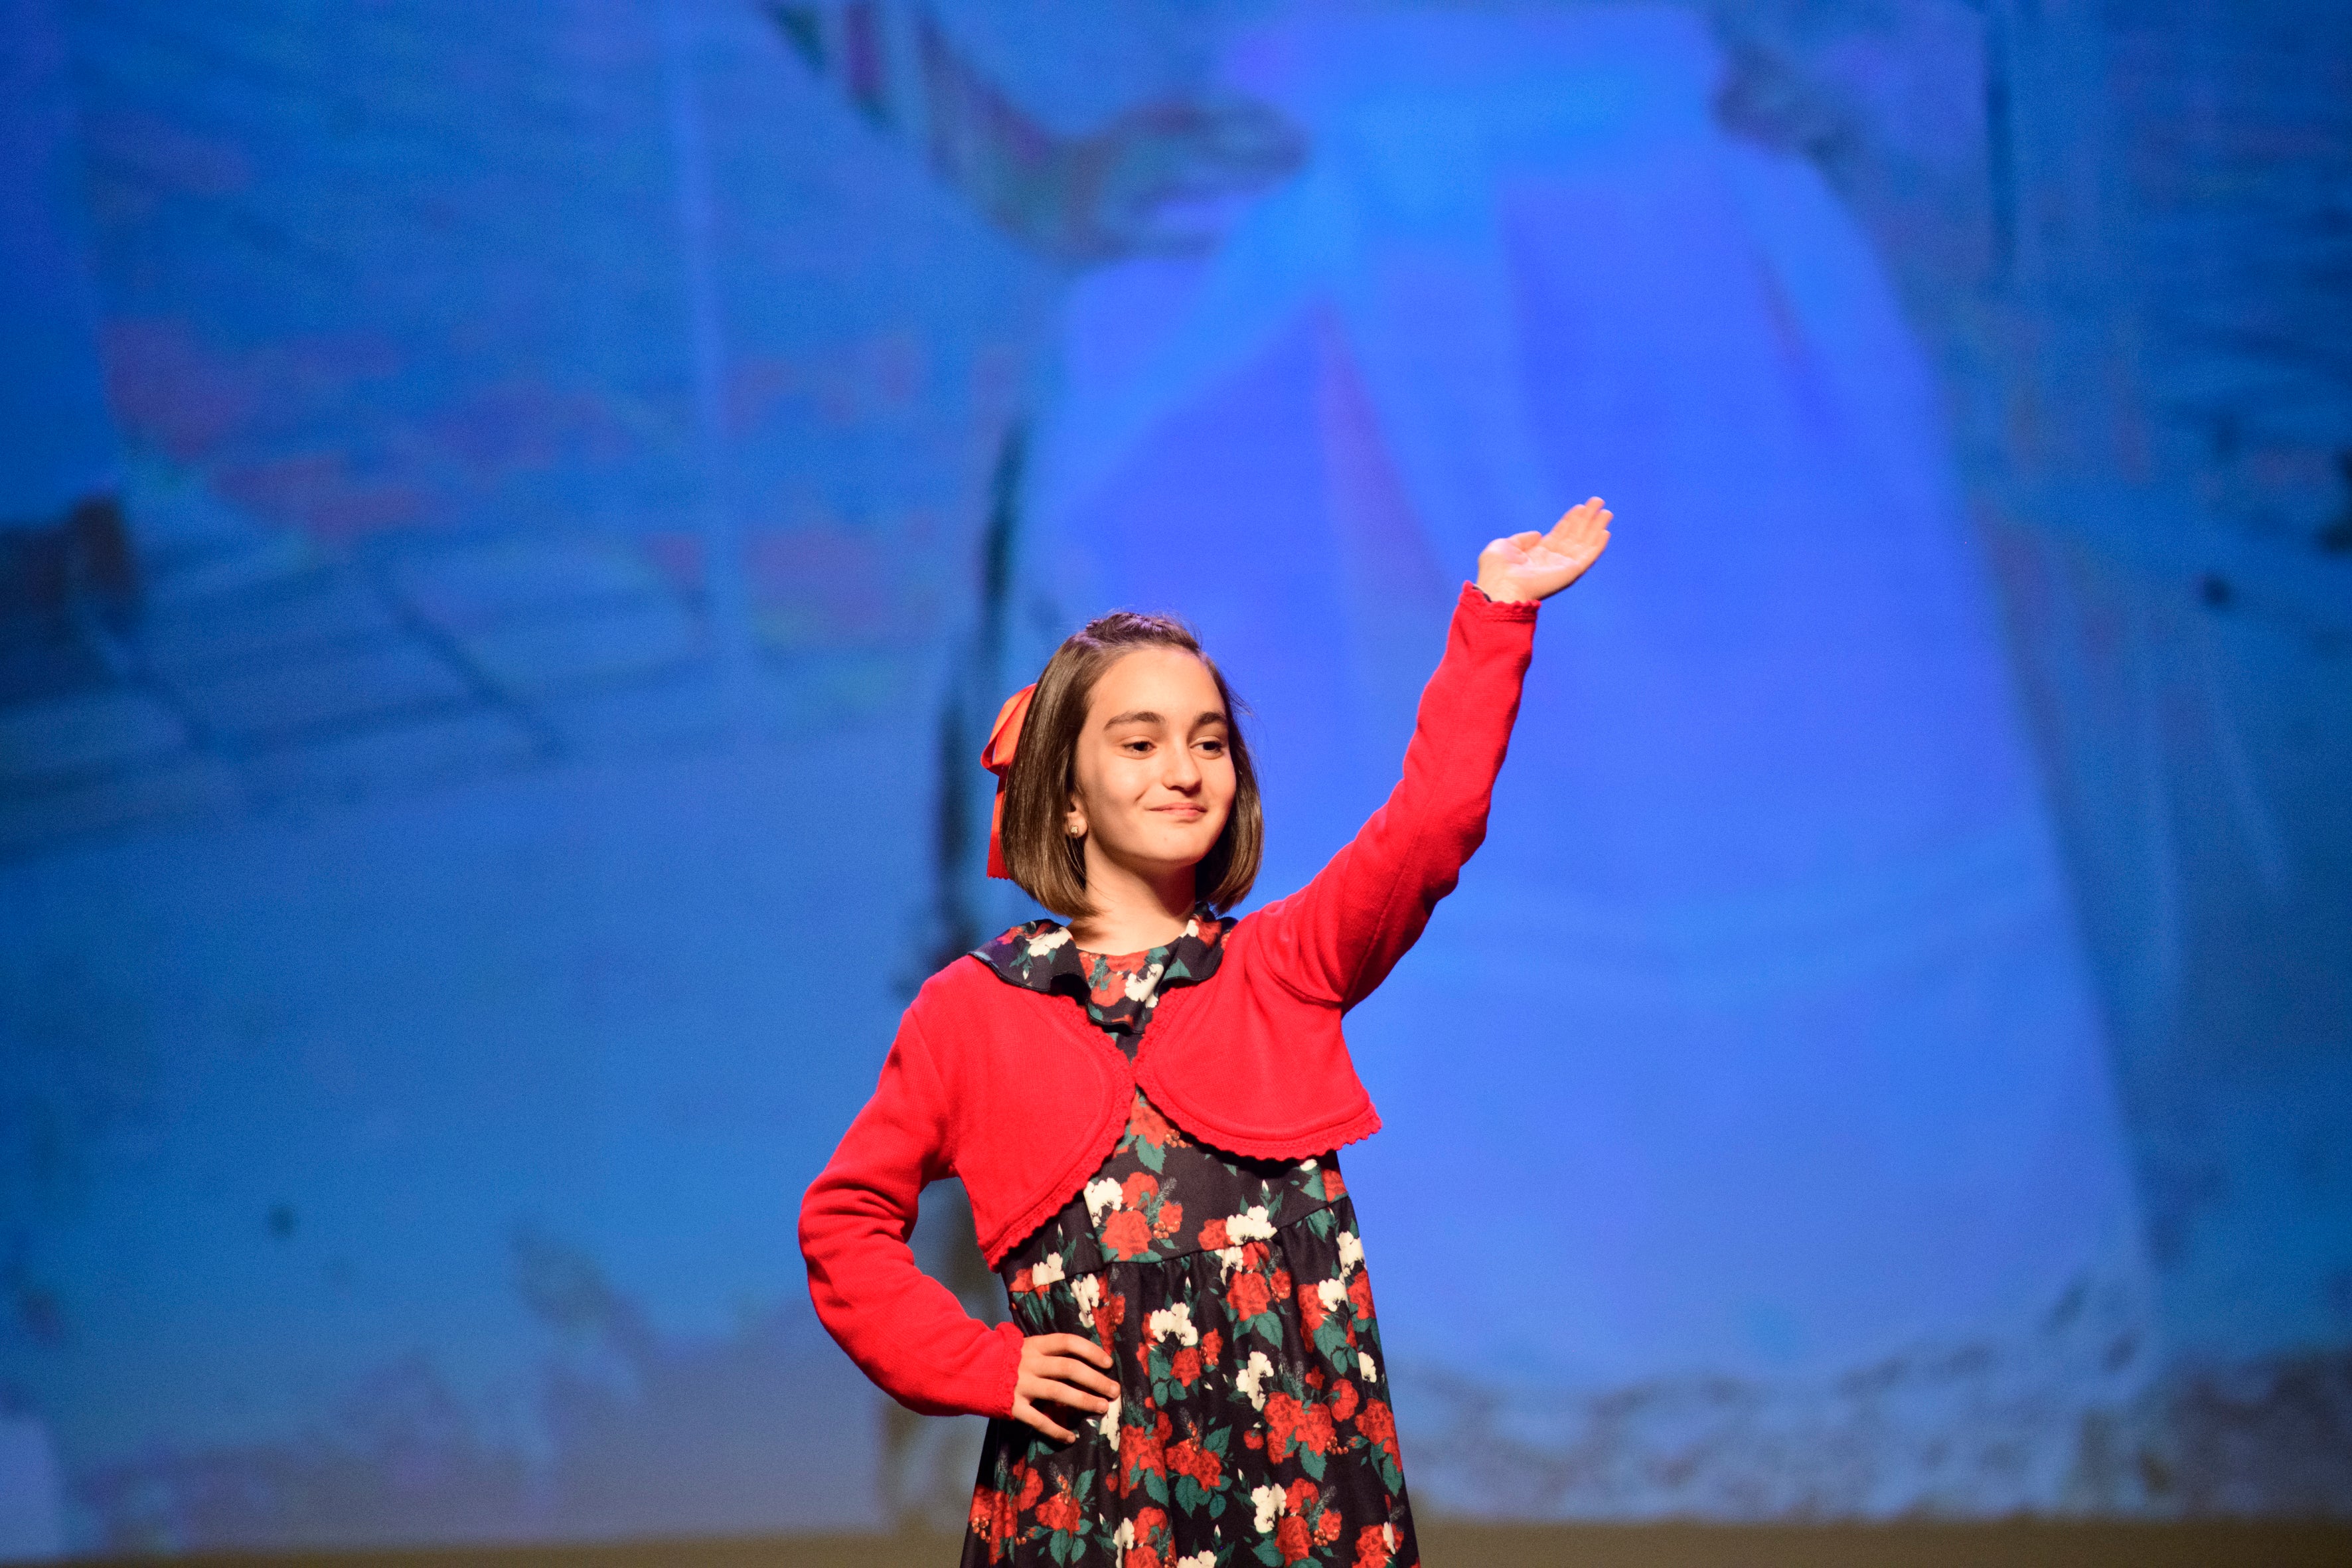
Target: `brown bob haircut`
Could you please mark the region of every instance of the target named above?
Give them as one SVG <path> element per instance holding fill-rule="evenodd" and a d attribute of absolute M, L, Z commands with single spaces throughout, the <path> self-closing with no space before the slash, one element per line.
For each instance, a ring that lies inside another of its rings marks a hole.
<path fill-rule="evenodd" d="M 1083 841 L 1066 833 L 1063 822 L 1076 787 L 1075 763 L 1094 689 L 1104 671 L 1125 654 L 1153 647 L 1176 648 L 1199 659 L 1215 684 L 1226 715 L 1229 752 L 1235 773 L 1236 792 L 1223 830 L 1195 870 L 1196 897 L 1222 913 L 1246 897 L 1261 867 L 1264 836 L 1261 799 L 1249 752 L 1240 729 L 1237 704 L 1223 674 L 1182 622 L 1160 615 L 1118 611 L 1092 621 L 1066 640 L 1049 660 L 1036 685 L 1006 780 L 1000 835 L 1004 860 L 1013 881 L 1045 909 L 1070 920 L 1095 912 L 1087 895 Z"/>

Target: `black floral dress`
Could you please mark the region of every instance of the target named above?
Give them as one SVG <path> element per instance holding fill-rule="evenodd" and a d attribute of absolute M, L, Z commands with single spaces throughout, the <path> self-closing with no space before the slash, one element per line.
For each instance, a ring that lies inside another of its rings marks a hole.
<path fill-rule="evenodd" d="M 964 1568 L 1007 1563 L 1107 1568 L 1239 1568 L 1308 1563 L 1352 1568 L 1417 1568 L 1418 1557 L 1356 1217 L 1332 1153 L 1292 1163 L 1249 1160 L 1202 1146 L 1168 1121 L 1139 1089 L 1122 1139 L 1084 1191 L 1001 1261 L 1015 1320 L 1026 1333 L 1071 1332 L 1094 1338 L 1111 1352 L 1121 1395 L 1103 1416 L 1056 1412 L 1077 1438 L 1061 1445 L 1007 1417 L 989 1426 L 962 1557 Z M 1132 1058 L 1163 990 L 1208 980 L 1216 971 L 1224 925 L 1202 909 L 1172 944 L 1119 957 L 1084 952 L 1052 921 L 1022 924 L 975 952 L 1007 983 L 1067 996 Z"/>

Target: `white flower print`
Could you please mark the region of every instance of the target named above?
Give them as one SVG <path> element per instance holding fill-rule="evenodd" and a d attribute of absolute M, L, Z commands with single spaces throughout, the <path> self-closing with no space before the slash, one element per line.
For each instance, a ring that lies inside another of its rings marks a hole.
<path fill-rule="evenodd" d="M 1360 1239 L 1352 1231 L 1342 1229 L 1339 1234 L 1337 1244 L 1343 1279 L 1364 1261 L 1364 1252 Z"/>
<path fill-rule="evenodd" d="M 1226 1278 L 1244 1262 L 1244 1252 L 1240 1247 L 1236 1246 L 1213 1250 L 1213 1255 L 1220 1261 L 1221 1278 Z"/>
<path fill-rule="evenodd" d="M 1089 1273 L 1080 1277 L 1073 1285 L 1073 1293 L 1077 1307 L 1090 1320 L 1101 1296 L 1101 1281 L 1098 1274 Z"/>
<path fill-rule="evenodd" d="M 1115 1393 L 1109 1399 L 1108 1407 L 1094 1423 L 1102 1436 L 1109 1444 L 1115 1455 L 1118 1451 L 1121 1430 L 1120 1423 L 1121 1405 L 1120 1395 Z"/>
<path fill-rule="evenodd" d="M 1172 1568 L 1217 1568 L 1214 1553 L 1206 1550 L 1177 1560 Z"/>
<path fill-rule="evenodd" d="M 1156 987 L 1165 967 L 1164 963 L 1153 963 L 1138 973 L 1128 976 L 1124 984 L 1125 994 L 1129 1001 L 1139 1001 L 1150 996 L 1156 1001 Z"/>
<path fill-rule="evenodd" d="M 1359 1351 L 1359 1368 L 1361 1378 L 1367 1384 L 1379 1382 L 1379 1373 L 1377 1366 L 1369 1352 Z"/>
<path fill-rule="evenodd" d="M 1338 1279 L 1327 1279 L 1317 1284 L 1315 1288 L 1318 1295 L 1326 1312 L 1336 1312 L 1348 1295 L 1344 1281 Z"/>
<path fill-rule="evenodd" d="M 1029 937 L 1026 946 L 1027 956 L 1032 959 L 1045 956 L 1072 940 L 1068 931 L 1065 927 Z"/>
<path fill-rule="evenodd" d="M 1083 1194 L 1092 1222 L 1097 1226 L 1101 1225 L 1104 1212 L 1120 1207 L 1122 1196 L 1121 1184 L 1104 1176 L 1087 1184 Z"/>
<path fill-rule="evenodd" d="M 1228 1217 L 1225 1222 L 1226 1234 L 1231 1242 L 1237 1244 L 1251 1240 L 1270 1240 L 1276 1232 L 1265 1205 L 1253 1205 L 1245 1214 Z"/>
<path fill-rule="evenodd" d="M 1114 1542 L 1122 1552 L 1135 1546 L 1135 1532 L 1132 1519 L 1122 1519 L 1114 1538 Z"/>
<path fill-rule="evenodd" d="M 1244 1368 L 1235 1375 L 1234 1384 L 1252 1403 L 1255 1408 L 1263 1411 L 1265 1396 L 1262 1387 L 1263 1381 L 1274 1374 L 1275 1368 L 1264 1351 L 1253 1350 Z"/>
<path fill-rule="evenodd" d="M 1041 1290 L 1049 1286 L 1062 1281 L 1065 1277 L 1063 1257 L 1057 1252 L 1049 1254 L 1031 1269 L 1031 1281 L 1033 1289 Z"/>
<path fill-rule="evenodd" d="M 1260 1534 L 1271 1533 L 1286 1498 L 1283 1489 L 1276 1486 L 1264 1486 L 1253 1489 L 1251 1497 L 1255 1510 L 1255 1525 Z"/>
<path fill-rule="evenodd" d="M 1189 1304 L 1179 1302 L 1168 1308 L 1150 1312 L 1146 1322 L 1150 1340 L 1154 1342 L 1173 1334 L 1181 1345 L 1196 1345 L 1199 1342 L 1199 1332 L 1191 1321 Z"/>

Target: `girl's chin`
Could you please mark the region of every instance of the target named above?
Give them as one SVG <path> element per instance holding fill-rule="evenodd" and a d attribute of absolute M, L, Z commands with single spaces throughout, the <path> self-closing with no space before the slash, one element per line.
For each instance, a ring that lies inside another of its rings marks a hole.
<path fill-rule="evenodd" d="M 1139 870 L 1151 871 L 1188 868 L 1198 864 L 1214 847 L 1218 833 L 1202 823 L 1181 830 L 1161 829 L 1145 836 L 1143 841 L 1112 850 L 1113 858 L 1122 860 Z"/>

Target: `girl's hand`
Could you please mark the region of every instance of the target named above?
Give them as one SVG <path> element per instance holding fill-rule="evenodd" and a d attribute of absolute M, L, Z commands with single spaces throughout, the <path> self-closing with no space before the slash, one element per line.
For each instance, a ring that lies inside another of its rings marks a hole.
<path fill-rule="evenodd" d="M 1595 562 L 1609 542 L 1608 525 L 1613 516 L 1597 495 L 1569 510 L 1547 534 L 1530 531 L 1493 541 L 1479 556 L 1476 586 L 1491 600 L 1497 602 L 1539 601 L 1570 585 Z"/>
<path fill-rule="evenodd" d="M 1076 1434 L 1057 1425 L 1039 1408 L 1040 1401 L 1097 1415 L 1108 1410 L 1119 1387 L 1104 1373 L 1112 1363 L 1110 1354 L 1091 1340 L 1067 1332 L 1032 1336 L 1024 1341 L 1012 1416 L 1060 1443 L 1071 1440 Z"/>

